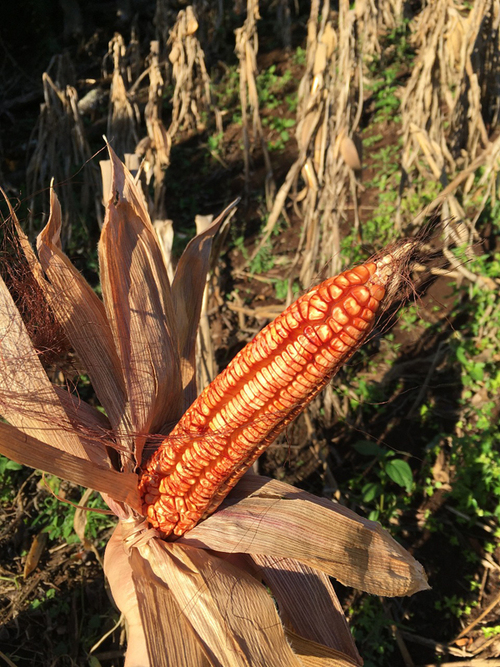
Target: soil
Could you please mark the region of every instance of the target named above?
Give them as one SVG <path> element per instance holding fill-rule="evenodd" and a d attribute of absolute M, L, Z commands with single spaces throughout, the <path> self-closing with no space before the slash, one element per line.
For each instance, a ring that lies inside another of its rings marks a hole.
<path fill-rule="evenodd" d="M 432 323 L 431 327 L 415 324 L 409 332 L 397 318 L 382 323 L 362 354 L 333 380 L 339 396 L 330 415 L 325 417 L 321 401 L 315 401 L 310 412 L 301 416 L 259 461 L 259 473 L 286 481 L 319 495 L 331 495 L 363 515 L 365 509 L 358 495 L 350 492 L 350 480 L 363 474 L 364 460 L 352 446 L 368 438 L 406 456 L 416 475 L 423 465 L 425 451 L 436 431 L 416 422 L 423 399 L 432 402 L 444 433 L 451 433 L 459 417 L 460 380 L 452 364 L 440 353 L 440 345 L 461 322 L 454 321 L 455 296 L 445 275 L 420 288 L 417 302 L 420 321 Z M 108 667 L 122 664 L 124 632 L 107 594 L 102 569 L 94 552 L 60 537 L 48 540 L 32 573 L 23 576 L 27 554 L 42 527 L 33 522 L 50 495 L 38 476 L 24 469 L 7 477 L 18 489 L 13 495 L 1 489 L 0 526 L 0 659 L 5 655 L 16 665 L 102 665 Z M 432 497 L 414 496 L 391 528 L 399 541 L 425 566 L 432 590 L 401 600 L 374 601 L 383 621 L 357 636 L 360 652 L 377 640 L 387 648 L 387 663 L 394 667 L 434 663 L 470 654 L 484 658 L 500 654 L 500 640 L 489 641 L 476 626 L 456 641 L 463 626 L 484 612 L 493 625 L 498 616 L 492 603 L 498 598 L 500 550 L 490 555 L 484 551 L 484 533 L 495 529 L 488 523 L 472 525 L 456 516 L 447 495 L 454 472 L 445 456 L 430 473 L 444 484 Z M 278 306 L 274 285 L 277 278 L 296 278 L 299 269 L 292 264 L 302 223 L 290 206 L 287 226 L 273 242 L 274 266 L 257 276 L 249 273 L 246 257 L 234 240 L 243 235 L 247 257 L 258 242 L 264 207 L 265 167 L 258 148 L 254 149 L 248 198 L 242 200 L 224 253 L 212 278 L 211 327 L 218 366 L 222 369 L 234 355 L 269 319 L 258 316 L 258 308 Z M 225 122 L 222 161 L 209 161 L 201 150 L 208 136 L 186 136 L 173 147 L 166 187 L 166 206 L 179 234 L 192 234 L 192 213 L 216 213 L 230 200 L 245 194 L 241 148 L 241 128 L 237 123 Z M 41 99 L 40 73 L 48 65 L 25 45 L 18 60 L 11 41 L 2 43 L 17 72 L 10 87 L 4 70 L 0 78 L 2 127 L 0 175 L 9 195 L 25 197 L 26 150 L 32 150 L 34 139 L 29 137 L 37 119 Z M 117 27 L 110 19 L 93 32 L 86 29 L 83 49 L 68 48 L 77 65 L 79 81 L 96 75 L 104 46 Z M 381 403 L 361 414 L 347 411 L 349 382 L 358 374 L 380 391 Z M 291 54 L 266 37 L 261 45 L 260 69 L 275 65 L 278 75 L 290 68 L 296 85 L 302 71 Z M 372 131 L 384 137 L 364 154 L 363 182 L 369 182 L 375 175 L 374 152 L 395 142 L 399 129 L 394 123 L 386 122 Z M 443 608 L 443 599 L 471 598 L 464 581 L 477 580 L 479 589 L 471 615 L 460 621 L 451 609 Z M 292 139 L 284 150 L 271 153 L 275 180 L 279 187 L 295 158 L 297 149 Z M 365 188 L 359 202 L 361 225 L 369 219 L 379 199 L 375 188 Z M 89 223 L 89 237 L 72 251 L 78 257 L 94 251 L 98 232 L 97 223 Z M 363 603 L 363 594 L 335 585 L 347 611 Z M 295 46 L 304 41 L 306 14 L 301 12 L 294 34 Z M 110 529 L 105 527 L 94 541 L 100 557 Z M 65 490 L 69 500 L 79 501 L 79 491 L 70 486 Z M 89 132 L 97 137 L 103 129 L 98 118 Z M 52 28 L 61 40 L 63 27 L 56 20 Z M 282 99 L 279 113 L 292 117 Z M 389 343 L 383 336 L 390 324 L 393 338 Z M 405 646 L 413 662 L 406 661 L 400 645 Z M 99 11 L 94 6 L 88 23 L 94 22 Z M 277 140 L 273 130 L 267 129 L 269 141 Z M 364 124 L 371 123 L 369 104 Z M 424 518 L 433 515 L 432 529 Z M 89 650 L 101 639 L 89 660 Z M 101 3 L 113 11 L 113 3 Z"/>

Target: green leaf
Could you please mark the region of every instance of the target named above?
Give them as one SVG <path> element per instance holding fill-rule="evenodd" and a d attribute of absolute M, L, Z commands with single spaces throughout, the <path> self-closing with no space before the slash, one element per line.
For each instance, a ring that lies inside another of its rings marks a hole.
<path fill-rule="evenodd" d="M 15 471 L 22 469 L 22 465 L 0 455 L 0 475 L 4 473 L 8 470 Z"/>
<path fill-rule="evenodd" d="M 368 483 L 363 486 L 362 491 L 363 497 L 362 495 L 363 502 L 370 502 L 380 495 L 382 489 L 380 484 L 374 482 L 372 483 Z"/>
<path fill-rule="evenodd" d="M 457 359 L 460 363 L 464 365 L 467 364 L 467 359 L 465 355 L 465 351 L 463 347 L 458 347 L 456 351 L 456 355 Z"/>
<path fill-rule="evenodd" d="M 384 467 L 385 471 L 392 481 L 409 491 L 410 491 L 413 483 L 413 476 L 412 471 L 408 463 L 401 459 L 391 459 L 385 463 Z"/>
<path fill-rule="evenodd" d="M 476 363 L 475 363 L 470 372 L 470 373 L 472 377 L 476 382 L 481 382 L 484 378 L 484 367 L 486 365 L 482 362 L 478 362 Z"/>
<path fill-rule="evenodd" d="M 375 442 L 369 441 L 357 441 L 352 447 L 359 453 L 364 456 L 379 456 L 383 453 L 381 448 Z"/>

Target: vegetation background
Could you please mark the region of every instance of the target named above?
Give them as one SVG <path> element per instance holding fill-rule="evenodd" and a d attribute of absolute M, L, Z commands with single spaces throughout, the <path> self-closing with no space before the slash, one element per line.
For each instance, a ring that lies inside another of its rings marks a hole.
<path fill-rule="evenodd" d="M 383 320 L 367 346 L 259 462 L 259 471 L 336 500 L 383 524 L 425 566 L 432 589 L 411 598 L 383 600 L 337 586 L 365 665 L 499 664 L 500 466 L 498 458 L 500 283 L 500 206 L 497 198 L 500 86 L 499 0 L 330 2 L 295 0 L 195 0 L 192 5 L 172 0 L 122 0 L 103 2 L 22 0 L 3 6 L 0 33 L 0 181 L 33 241 L 48 212 L 48 185 L 52 176 L 66 216 L 63 238 L 65 250 L 98 290 L 96 245 L 103 214 L 101 177 L 107 179 L 102 134 L 141 180 L 150 200 L 151 215 L 171 265 L 204 216 L 218 213 L 232 198 L 243 197 L 237 213 L 222 235 L 208 288 L 200 341 L 201 381 L 205 384 L 284 304 L 325 276 L 364 259 L 390 241 L 419 233 L 426 218 L 420 212 L 438 210 L 431 233 L 421 247 L 426 260 L 411 274 L 416 296 L 394 317 Z M 124 627 L 103 590 L 99 559 L 111 523 L 105 515 L 89 514 L 83 537 L 81 515 L 51 494 L 79 503 L 82 490 L 0 459 L 0 661 L 16 665 L 120 665 Z M 94 401 L 87 377 L 47 353 L 46 365 L 56 376 L 75 384 L 85 400 Z"/>

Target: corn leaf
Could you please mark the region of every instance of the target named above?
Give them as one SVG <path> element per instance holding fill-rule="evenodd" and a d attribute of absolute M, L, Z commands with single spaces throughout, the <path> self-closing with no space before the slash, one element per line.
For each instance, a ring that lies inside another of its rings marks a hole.
<path fill-rule="evenodd" d="M 6 423 L 0 423 L 0 453 L 16 462 L 60 477 L 77 484 L 94 489 L 96 491 L 109 494 L 115 501 L 124 502 L 141 513 L 142 504 L 139 498 L 137 488 L 138 482 L 136 473 L 120 473 L 114 470 L 100 467 L 87 459 L 80 458 L 68 452 L 49 445 L 37 439 Z"/>
<path fill-rule="evenodd" d="M 360 517 L 346 508 L 274 480 L 247 474 L 238 484 L 218 511 L 186 534 L 179 542 L 189 545 L 228 552 L 243 552 L 295 559 L 322 571 L 348 586 L 379 595 L 391 596 L 408 595 L 429 588 L 422 566 L 378 524 Z"/>
<path fill-rule="evenodd" d="M 244 571 L 202 550 L 187 548 L 181 545 L 152 540 L 148 544 L 148 559 L 155 574 L 168 585 L 184 615 L 198 636 L 210 661 L 215 665 L 226 667 L 249 667 L 253 665 L 265 665 L 269 667 L 300 667 L 300 663 L 289 647 L 272 600 L 262 585 Z"/>
<path fill-rule="evenodd" d="M 361 665 L 362 661 L 357 650 L 341 606 L 329 578 L 323 573 L 292 559 L 257 555 L 253 555 L 252 560 L 259 568 L 259 573 L 270 588 L 279 605 L 281 616 L 285 624 L 304 638 L 326 646 L 342 653 L 355 663 Z"/>
<path fill-rule="evenodd" d="M 99 299 L 90 286 L 61 250 L 59 240 L 61 228 L 61 214 L 59 200 L 51 188 L 51 211 L 48 223 L 38 237 L 37 244 L 40 261 L 54 289 L 51 293 L 50 304 L 53 311 L 90 376 L 95 391 L 113 426 L 119 432 L 123 431 L 127 422 L 127 399 L 124 378 L 103 303 Z"/>
<path fill-rule="evenodd" d="M 104 303 L 125 377 L 130 405 L 133 429 L 139 435 L 149 432 L 158 432 L 169 422 L 175 423 L 181 414 L 183 402 L 175 318 L 169 283 L 161 251 L 138 189 L 130 174 L 110 148 L 112 168 L 112 196 L 109 202 L 99 245 L 99 256 Z M 136 459 L 140 461 L 143 442 L 139 439 L 136 443 Z"/>
<path fill-rule="evenodd" d="M 184 409 L 187 409 L 197 396 L 195 364 L 195 350 L 197 333 L 210 259 L 213 238 L 228 214 L 235 206 L 237 202 L 233 202 L 222 212 L 210 226 L 190 241 L 178 263 L 172 285 L 172 297 L 175 310 L 177 327 L 179 336 L 181 367 L 184 396 Z"/>

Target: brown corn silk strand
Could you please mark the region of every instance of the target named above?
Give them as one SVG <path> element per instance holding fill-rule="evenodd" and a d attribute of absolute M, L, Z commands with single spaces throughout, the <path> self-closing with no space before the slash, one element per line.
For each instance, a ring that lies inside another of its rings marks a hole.
<path fill-rule="evenodd" d="M 148 462 L 140 482 L 145 512 L 151 525 L 166 535 L 180 536 L 214 511 L 237 481 L 277 436 L 304 408 L 363 343 L 371 329 L 387 290 L 393 294 L 400 282 L 401 264 L 408 256 L 415 243 L 409 242 L 377 260 L 361 265 L 325 281 L 297 300 L 253 339 L 197 398 Z"/>

